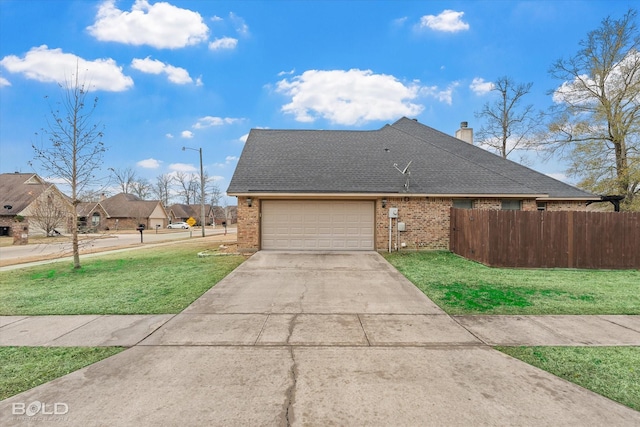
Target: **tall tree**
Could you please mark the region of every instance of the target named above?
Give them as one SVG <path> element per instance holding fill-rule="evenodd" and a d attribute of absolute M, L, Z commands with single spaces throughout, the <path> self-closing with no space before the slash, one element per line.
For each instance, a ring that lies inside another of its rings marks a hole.
<path fill-rule="evenodd" d="M 543 122 L 543 116 L 541 112 L 537 111 L 532 104 L 522 105 L 523 98 L 530 93 L 533 83 L 517 83 L 506 75 L 497 79 L 493 84 L 492 91 L 498 94 L 495 100 L 485 103 L 481 110 L 475 114 L 476 118 L 483 119 L 484 123 L 476 134 L 477 141 L 482 145 L 487 146 L 500 154 L 503 158 L 507 158 L 514 150 L 529 148 L 533 140 L 533 136 L 540 128 Z"/>
<path fill-rule="evenodd" d="M 137 179 L 135 172 L 132 168 L 128 167 L 126 168 L 119 169 L 109 168 L 109 169 L 113 178 L 114 178 L 122 193 L 128 194 L 132 193 L 133 186 Z"/>
<path fill-rule="evenodd" d="M 553 110 L 554 118 L 549 127 L 548 143 L 552 153 L 558 153 L 568 160 L 570 165 L 568 173 L 580 179 L 579 186 L 598 194 L 611 194 L 624 195 L 625 199 L 621 205 L 622 210 L 640 209 L 639 191 L 640 187 L 640 35 L 636 22 L 637 16 L 636 10 L 629 10 L 622 18 L 615 20 L 608 17 L 603 20 L 599 28 L 588 33 L 586 39 L 582 40 L 578 52 L 570 58 L 557 60 L 548 72 L 563 83 L 553 92 L 554 106 Z"/>
<path fill-rule="evenodd" d="M 150 197 L 152 190 L 152 186 L 147 179 L 139 178 L 132 182 L 131 187 L 131 194 L 135 195 L 141 199 L 146 200 Z"/>
<path fill-rule="evenodd" d="M 35 154 L 35 158 L 50 175 L 64 180 L 71 188 L 72 217 L 77 221 L 77 207 L 80 202 L 78 195 L 95 182 L 95 173 L 100 167 L 106 149 L 102 140 L 103 135 L 102 126 L 92 120 L 92 115 L 96 108 L 98 101 L 97 97 L 87 100 L 89 92 L 87 85 L 80 81 L 77 67 L 75 75 L 62 86 L 62 98 L 56 108 L 50 107 L 51 120 L 47 120 L 47 126 L 41 130 L 48 140 L 48 143 L 32 144 Z M 80 268 L 80 262 L 78 242 L 78 229 L 76 223 L 71 227 L 72 231 L 73 262 L 75 270 Z"/>
<path fill-rule="evenodd" d="M 183 172 L 178 171 L 175 175 L 175 181 L 178 185 L 178 195 L 182 197 L 185 204 L 195 203 L 196 198 L 198 193 L 199 185 L 200 178 L 194 174 L 190 174 Z"/>
<path fill-rule="evenodd" d="M 169 202 L 170 198 L 171 188 L 173 181 L 173 177 L 168 174 L 163 174 L 156 177 L 156 181 L 152 186 L 151 191 L 154 196 L 162 202 L 165 207 L 169 206 Z"/>

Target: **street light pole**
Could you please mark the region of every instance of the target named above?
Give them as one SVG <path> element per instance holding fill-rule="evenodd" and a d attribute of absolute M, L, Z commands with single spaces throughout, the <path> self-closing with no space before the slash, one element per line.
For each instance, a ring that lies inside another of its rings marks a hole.
<path fill-rule="evenodd" d="M 183 147 L 182 150 L 184 151 L 188 149 L 199 152 L 200 160 L 200 170 L 201 192 L 201 215 L 200 219 L 202 232 L 202 237 L 205 238 L 205 226 L 206 222 L 205 215 L 205 180 L 203 170 L 202 148 L 197 149 L 188 147 Z"/>

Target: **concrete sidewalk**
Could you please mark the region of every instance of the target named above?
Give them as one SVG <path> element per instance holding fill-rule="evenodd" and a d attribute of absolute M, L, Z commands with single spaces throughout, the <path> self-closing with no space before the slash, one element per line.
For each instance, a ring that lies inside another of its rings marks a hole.
<path fill-rule="evenodd" d="M 425 346 L 460 345 L 517 346 L 640 346 L 640 315 L 522 316 L 449 316 L 438 314 L 261 314 L 223 314 L 186 312 L 178 315 L 87 315 L 65 316 L 0 316 L 0 346 L 116 346 L 131 347 L 137 345 L 212 345 L 257 346 L 272 345 L 295 346 Z M 191 333 L 185 334 L 184 329 L 189 329 Z"/>
<path fill-rule="evenodd" d="M 132 425 L 148 426 L 221 425 L 355 425 L 440 426 L 497 425 L 541 426 L 640 425 L 640 413 L 490 348 L 487 343 L 552 338 L 554 343 L 603 344 L 607 334 L 618 337 L 624 345 L 640 344 L 637 316 L 526 317 L 510 316 L 448 316 L 376 253 L 296 253 L 258 252 L 180 314 L 167 316 L 56 316 L 3 318 L 0 332 L 4 345 L 69 345 L 73 343 L 133 346 L 126 351 L 0 402 L 0 425 L 32 425 L 36 422 L 58 422 L 75 426 Z M 31 415 L 19 413 L 22 406 L 33 409 Z M 55 402 L 66 412 L 54 414 Z M 505 328 L 503 335 L 494 331 Z"/>

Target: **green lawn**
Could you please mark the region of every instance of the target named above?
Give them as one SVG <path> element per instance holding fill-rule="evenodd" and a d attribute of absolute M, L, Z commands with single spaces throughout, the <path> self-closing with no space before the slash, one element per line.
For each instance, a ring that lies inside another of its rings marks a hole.
<path fill-rule="evenodd" d="M 521 269 L 491 268 L 447 252 L 418 252 L 414 253 L 395 253 L 386 255 L 386 259 L 438 305 L 450 314 L 514 314 L 523 315 L 546 314 L 640 314 L 640 270 L 617 270 Z"/>
<path fill-rule="evenodd" d="M 125 348 L 118 347 L 0 347 L 0 392 L 0 400 L 4 399 L 52 380 L 118 353 Z"/>
<path fill-rule="evenodd" d="M 498 350 L 551 373 L 632 408 L 640 411 L 640 347 L 497 347 Z"/>
<path fill-rule="evenodd" d="M 204 249 L 211 248 L 211 243 L 181 243 L 173 245 L 147 249 L 143 251 L 132 251 L 81 260 L 82 268 L 74 271 L 70 263 L 64 262 L 8 271 L 0 273 L 0 315 L 127 314 L 149 314 L 178 313 L 209 289 L 234 269 L 245 259 L 241 256 L 215 256 L 200 258 L 196 254 Z"/>

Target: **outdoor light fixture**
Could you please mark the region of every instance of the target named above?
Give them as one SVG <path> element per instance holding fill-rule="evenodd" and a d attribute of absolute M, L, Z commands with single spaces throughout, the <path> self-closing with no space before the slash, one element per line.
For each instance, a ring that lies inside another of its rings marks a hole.
<path fill-rule="evenodd" d="M 251 197 L 247 197 L 246 200 L 248 207 L 252 207 L 252 199 Z"/>
<path fill-rule="evenodd" d="M 387 200 L 386 199 L 382 199 L 382 208 L 386 208 L 387 202 Z"/>

